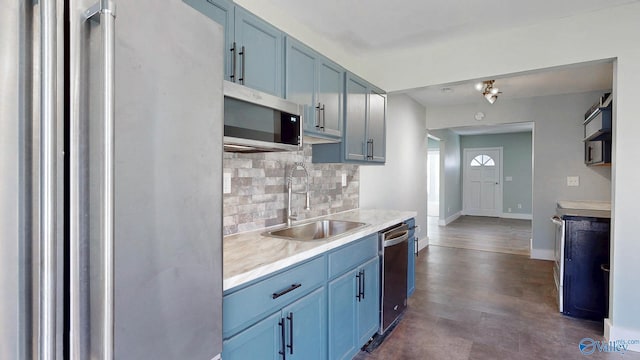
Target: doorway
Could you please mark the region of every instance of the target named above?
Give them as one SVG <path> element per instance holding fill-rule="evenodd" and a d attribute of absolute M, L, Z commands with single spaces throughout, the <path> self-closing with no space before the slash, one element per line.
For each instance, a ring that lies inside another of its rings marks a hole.
<path fill-rule="evenodd" d="M 440 209 L 440 141 L 433 137 L 429 137 L 428 140 L 427 167 L 427 198 L 428 202 L 427 211 L 427 216 L 438 218 L 440 214 L 439 207 Z"/>
<path fill-rule="evenodd" d="M 502 213 L 502 169 L 503 147 L 495 148 L 464 148 L 463 177 L 463 214 L 468 215 L 499 217 Z"/>

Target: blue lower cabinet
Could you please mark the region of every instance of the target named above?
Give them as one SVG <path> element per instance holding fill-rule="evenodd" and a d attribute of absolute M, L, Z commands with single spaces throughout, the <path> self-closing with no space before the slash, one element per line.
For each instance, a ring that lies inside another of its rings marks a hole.
<path fill-rule="evenodd" d="M 349 271 L 330 282 L 328 286 L 329 320 L 329 359 L 351 359 L 359 350 L 377 331 L 379 327 L 380 302 L 380 280 L 379 259 L 375 257 L 353 270 Z"/>
<path fill-rule="evenodd" d="M 284 343 L 286 352 L 286 359 L 315 359 L 322 360 L 326 359 L 326 350 L 327 346 L 326 337 L 326 311 L 327 307 L 326 300 L 325 288 L 323 287 L 288 306 L 282 310 L 282 317 L 285 321 L 286 330 L 285 333 L 286 338 Z"/>
<path fill-rule="evenodd" d="M 408 261 L 407 288 L 407 297 L 409 297 L 414 293 L 415 289 L 415 272 L 416 252 L 416 243 L 417 241 L 415 235 L 415 220 L 416 219 L 412 218 L 406 221 L 406 223 L 410 228 L 409 232 L 408 247 Z"/>
<path fill-rule="evenodd" d="M 236 335 L 224 341 L 223 346 L 223 359 L 227 360 L 266 359 L 326 359 L 326 300 L 325 289 L 322 287 L 296 301 L 276 313 L 271 315 Z"/>
<path fill-rule="evenodd" d="M 351 359 L 358 349 L 356 343 L 357 311 L 357 301 L 359 274 L 357 269 L 354 269 L 328 283 L 328 297 L 329 317 L 328 321 L 329 333 L 329 359 Z"/>
<path fill-rule="evenodd" d="M 282 357 L 279 353 L 282 347 L 280 339 L 281 337 L 280 325 L 281 321 L 281 312 L 277 312 L 229 339 L 223 342 L 223 357 L 225 360 L 268 359 L 278 359 Z"/>
<path fill-rule="evenodd" d="M 360 270 L 360 274 L 362 283 L 361 290 L 362 295 L 358 303 L 358 347 L 363 345 L 376 333 L 380 326 L 380 278 L 379 259 L 376 257 L 363 265 Z"/>
<path fill-rule="evenodd" d="M 407 278 L 407 297 L 411 297 L 415 290 L 415 262 L 416 258 L 415 251 L 415 236 L 410 236 L 408 243 L 408 260 L 407 267 L 408 271 Z"/>

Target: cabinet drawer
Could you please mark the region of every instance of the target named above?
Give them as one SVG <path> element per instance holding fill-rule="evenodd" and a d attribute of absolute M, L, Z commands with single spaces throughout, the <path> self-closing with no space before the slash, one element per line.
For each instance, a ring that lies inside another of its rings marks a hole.
<path fill-rule="evenodd" d="M 371 234 L 363 239 L 347 245 L 333 252 L 328 255 L 329 273 L 330 278 L 340 274 L 360 264 L 373 257 L 377 256 L 378 252 L 378 238 L 377 234 Z"/>
<path fill-rule="evenodd" d="M 248 326 L 256 322 L 266 315 L 283 307 L 322 284 L 326 281 L 326 274 L 325 257 L 323 256 L 294 267 L 242 289 L 224 296 L 223 301 L 223 337 L 227 338 Z"/>

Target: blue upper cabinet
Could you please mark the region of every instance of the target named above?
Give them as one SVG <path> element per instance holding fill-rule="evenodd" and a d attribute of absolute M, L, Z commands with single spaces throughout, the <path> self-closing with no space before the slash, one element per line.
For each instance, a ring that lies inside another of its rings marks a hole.
<path fill-rule="evenodd" d="M 369 145 L 368 156 L 368 161 L 380 163 L 385 163 L 385 157 L 386 148 L 385 139 L 386 100 L 386 94 L 379 89 L 370 87 L 369 92 L 368 114 L 367 129 L 367 140 Z"/>
<path fill-rule="evenodd" d="M 386 149 L 385 137 L 386 129 L 386 108 L 387 104 L 386 93 L 353 74 L 346 72 L 344 83 L 345 90 L 344 99 L 344 130 L 341 144 L 319 144 L 313 146 L 313 163 L 338 163 L 342 162 L 364 164 L 384 164 Z"/>
<path fill-rule="evenodd" d="M 231 80 L 230 76 L 232 72 L 232 60 L 233 53 L 231 50 L 234 40 L 234 6 L 233 2 L 224 0 L 183 0 L 188 4 L 208 17 L 221 25 L 225 30 L 224 42 L 225 55 L 224 70 L 225 80 Z"/>
<path fill-rule="evenodd" d="M 304 132 L 316 132 L 319 127 L 316 103 L 317 96 L 316 92 L 317 62 L 318 54 L 314 51 L 292 38 L 287 36 L 286 41 L 286 54 L 285 97 L 290 100 L 304 106 Z"/>
<path fill-rule="evenodd" d="M 223 26 L 225 30 L 225 80 L 242 84 L 255 89 L 281 97 L 283 96 L 284 78 L 284 34 L 278 29 L 228 0 L 184 0 L 190 5 Z"/>
<path fill-rule="evenodd" d="M 344 72 L 342 68 L 293 38 L 286 36 L 286 54 L 285 97 L 304 106 L 305 124 L 305 135 L 334 141 L 339 140 L 342 132 L 342 106 L 343 86 L 342 79 Z"/>
<path fill-rule="evenodd" d="M 237 56 L 235 81 L 246 86 L 278 96 L 283 97 L 283 78 L 284 60 L 283 35 L 281 31 L 240 7 L 236 5 L 234 22 L 235 32 L 235 41 Z"/>
<path fill-rule="evenodd" d="M 320 108 L 322 131 L 324 135 L 338 138 L 342 135 L 343 111 L 343 103 L 344 85 L 343 83 L 344 69 L 328 59 L 320 56 L 318 64 L 317 89 L 318 101 Z"/>
<path fill-rule="evenodd" d="M 363 80 L 348 74 L 346 78 L 346 132 L 344 140 L 345 142 L 345 157 L 347 160 L 366 161 L 368 157 L 367 153 L 369 146 L 366 130 L 368 93 L 367 83 Z"/>

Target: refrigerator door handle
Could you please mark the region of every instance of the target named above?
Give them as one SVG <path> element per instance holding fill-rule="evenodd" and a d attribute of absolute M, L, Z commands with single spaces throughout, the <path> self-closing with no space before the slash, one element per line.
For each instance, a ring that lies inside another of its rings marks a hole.
<path fill-rule="evenodd" d="M 41 140 L 40 157 L 40 180 L 41 184 L 40 197 L 40 263 L 39 274 L 40 278 L 39 287 L 40 296 L 39 307 L 39 331 L 38 350 L 41 358 L 54 358 L 56 354 L 56 281 L 57 275 L 56 252 L 57 246 L 56 231 L 56 171 L 57 167 L 56 163 L 57 85 L 56 79 L 57 73 L 57 16 L 56 1 L 44 0 L 40 2 L 40 34 L 41 42 L 40 57 L 41 61 L 40 82 L 40 134 Z"/>
<path fill-rule="evenodd" d="M 104 110 L 102 114 L 104 143 L 104 154 L 102 187 L 100 197 L 102 201 L 103 217 L 101 232 L 104 249 L 103 256 L 103 280 L 104 308 L 102 309 L 103 331 L 102 344 L 103 354 L 102 358 L 108 360 L 113 359 L 114 341 L 114 131 L 115 109 L 115 23 L 116 11 L 115 2 L 108 0 L 101 0 L 85 12 L 87 20 L 98 19 L 101 25 L 102 51 L 104 58 L 102 78 L 104 88 L 102 93 Z"/>

